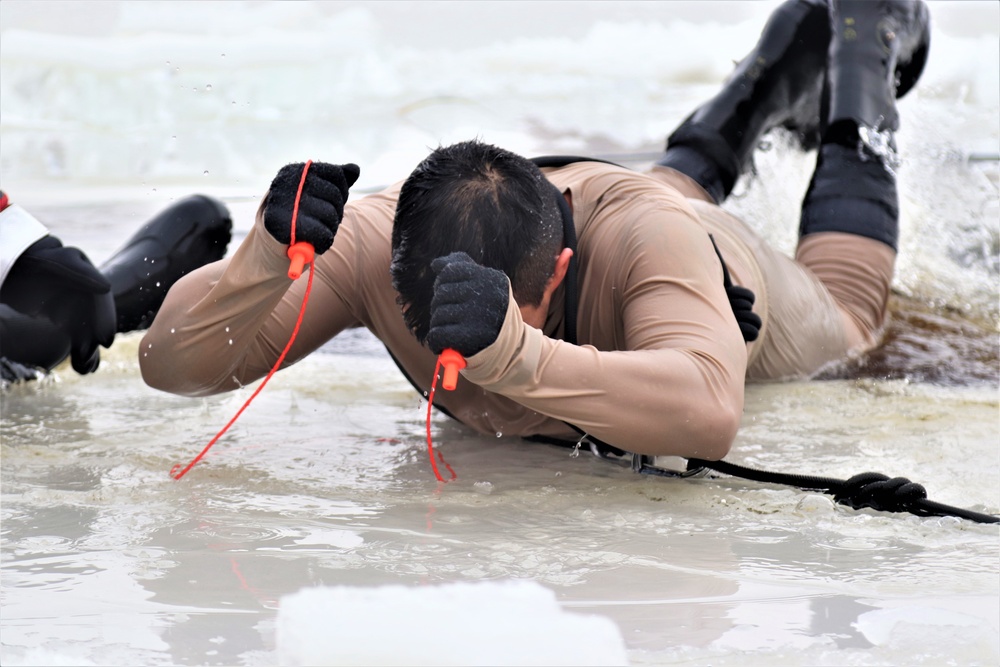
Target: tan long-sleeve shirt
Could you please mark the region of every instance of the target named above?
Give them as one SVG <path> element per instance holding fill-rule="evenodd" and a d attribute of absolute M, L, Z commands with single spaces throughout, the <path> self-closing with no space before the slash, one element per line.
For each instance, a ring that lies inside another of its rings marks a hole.
<path fill-rule="evenodd" d="M 579 268 L 578 346 L 560 340 L 564 320 L 562 287 L 556 293 L 543 331 L 525 324 L 512 296 L 498 340 L 470 359 L 456 392 L 438 392 L 434 403 L 481 433 L 528 436 L 575 437 L 566 422 L 626 451 L 718 459 L 728 451 L 740 422 L 748 353 L 723 288 L 722 269 L 707 233 L 713 231 L 736 281 L 758 292 L 759 304 L 766 303 L 766 287 L 741 231 L 726 230 L 731 216 L 710 211 L 707 224 L 680 192 L 653 177 L 602 163 L 580 163 L 544 171 L 551 182 L 572 196 Z M 286 247 L 269 236 L 259 214 L 254 227 L 233 256 L 189 274 L 174 285 L 140 347 L 143 379 L 152 387 L 194 397 L 227 391 L 261 378 L 274 363 L 292 332 L 306 285 L 305 277 L 293 282 L 287 277 Z M 332 248 L 316 260 L 313 289 L 299 335 L 284 365 L 293 364 L 348 327 L 366 326 L 382 341 L 410 380 L 423 389 L 430 388 L 436 357 L 418 343 L 405 326 L 390 279 L 391 232 L 398 187 L 348 202 Z M 766 341 L 768 313 L 763 305 L 764 329 L 755 347 Z"/>

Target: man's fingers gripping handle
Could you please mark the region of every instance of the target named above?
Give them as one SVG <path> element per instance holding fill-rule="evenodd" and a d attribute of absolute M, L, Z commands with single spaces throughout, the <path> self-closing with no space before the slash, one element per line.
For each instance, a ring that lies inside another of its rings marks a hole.
<path fill-rule="evenodd" d="M 330 248 L 342 218 L 344 205 L 348 198 L 350 188 L 358 179 L 361 170 L 354 164 L 335 165 L 316 161 L 316 163 L 294 163 L 282 167 L 274 179 L 265 200 L 263 219 L 265 229 L 279 242 L 292 245 L 294 216 L 294 240 L 296 244 L 303 242 L 312 246 L 316 254 L 322 254 Z M 312 260 L 304 249 L 288 253 L 293 262 L 305 264 Z M 298 195 L 298 207 L 296 211 L 296 199 Z"/>
<path fill-rule="evenodd" d="M 477 264 L 467 254 L 458 252 L 435 260 L 430 265 L 437 275 L 431 306 L 430 328 L 426 340 L 428 347 L 437 355 L 450 347 L 463 356 L 471 356 L 486 348 L 495 341 L 503 325 L 508 304 L 508 278 L 503 272 Z"/>

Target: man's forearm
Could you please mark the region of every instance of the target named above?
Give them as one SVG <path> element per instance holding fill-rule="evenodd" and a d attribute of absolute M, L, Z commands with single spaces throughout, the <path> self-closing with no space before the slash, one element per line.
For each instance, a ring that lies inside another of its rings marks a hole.
<path fill-rule="evenodd" d="M 576 346 L 544 337 L 541 331 L 523 325 L 515 307 L 511 307 L 498 343 L 469 359 L 465 377 L 490 391 L 494 391 L 541 413 L 569 423 L 610 444 L 637 453 L 718 459 L 726 455 L 739 428 L 744 394 L 745 353 L 738 349 L 743 342 L 735 338 L 731 345 L 722 345 L 713 353 L 682 348 L 603 352 L 591 346 Z"/>
<path fill-rule="evenodd" d="M 143 379 L 152 387 L 173 393 L 193 396 L 213 394 L 231 390 L 260 378 L 281 351 L 260 332 L 292 283 L 287 276 L 288 261 L 283 252 L 283 246 L 255 226 L 233 257 L 206 266 L 185 276 L 172 287 L 154 321 L 140 344 L 139 358 Z"/>

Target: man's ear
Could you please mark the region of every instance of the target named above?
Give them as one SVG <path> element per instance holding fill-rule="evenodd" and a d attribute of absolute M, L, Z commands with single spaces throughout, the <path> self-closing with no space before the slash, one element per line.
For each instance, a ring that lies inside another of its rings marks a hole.
<path fill-rule="evenodd" d="M 573 255 L 573 250 L 569 248 L 565 248 L 555 257 L 555 265 L 553 273 L 546 284 L 545 291 L 546 295 L 551 295 L 564 279 L 567 273 L 571 259 Z"/>

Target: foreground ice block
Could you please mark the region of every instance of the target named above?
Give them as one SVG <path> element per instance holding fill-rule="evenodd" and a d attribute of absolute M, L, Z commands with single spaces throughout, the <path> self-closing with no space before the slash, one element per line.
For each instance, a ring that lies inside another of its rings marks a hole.
<path fill-rule="evenodd" d="M 516 580 L 499 582 L 459 583 L 435 586 L 329 587 L 305 589 L 282 598 L 277 619 L 276 638 L 279 665 L 304 665 L 628 665 L 624 642 L 615 623 L 608 618 L 567 612 L 560 607 L 553 592 L 532 581 Z"/>

